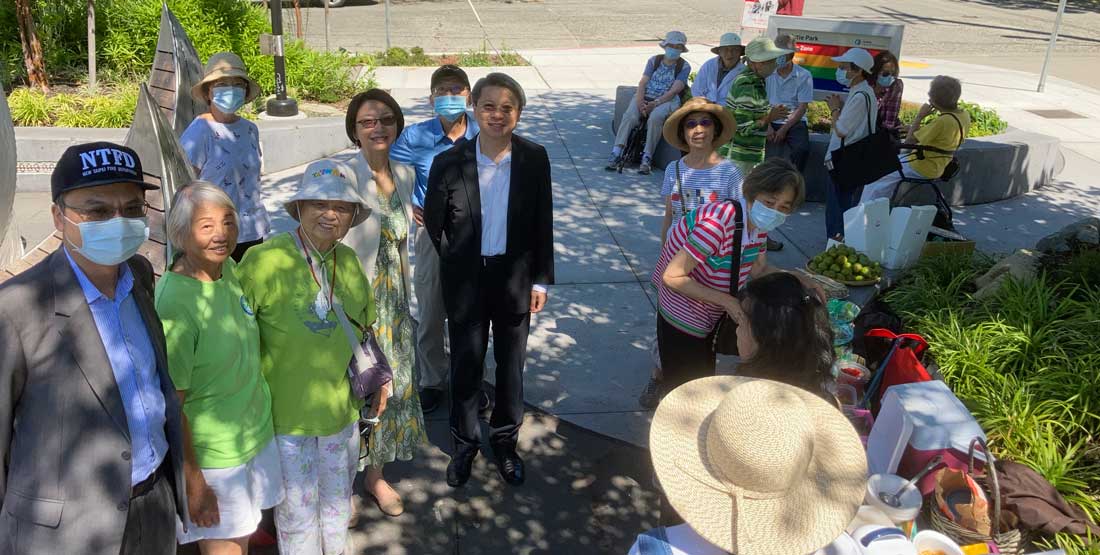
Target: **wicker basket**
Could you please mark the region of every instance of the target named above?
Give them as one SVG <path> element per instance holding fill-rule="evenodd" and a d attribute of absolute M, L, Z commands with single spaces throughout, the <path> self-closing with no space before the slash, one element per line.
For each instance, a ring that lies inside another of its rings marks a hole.
<path fill-rule="evenodd" d="M 979 486 L 989 493 L 993 501 L 993 510 L 991 514 L 992 536 L 986 536 L 961 526 L 944 515 L 934 503 L 930 503 L 930 519 L 933 529 L 946 535 L 961 545 L 992 542 L 996 544 L 1001 553 L 1007 555 L 1022 555 L 1024 547 L 1023 534 L 1018 530 L 1000 531 L 1001 498 L 997 473 L 992 456 L 984 440 L 980 438 L 974 438 L 971 442 L 969 449 L 968 473 L 973 477 Z M 975 448 L 979 444 L 986 457 L 985 474 L 979 475 L 975 473 Z"/>

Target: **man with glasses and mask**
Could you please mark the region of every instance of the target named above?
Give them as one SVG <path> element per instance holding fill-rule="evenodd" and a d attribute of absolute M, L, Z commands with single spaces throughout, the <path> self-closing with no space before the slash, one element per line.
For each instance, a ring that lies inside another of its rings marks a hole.
<path fill-rule="evenodd" d="M 463 141 L 476 136 L 479 130 L 477 123 L 469 112 L 470 81 L 465 71 L 455 65 L 447 64 L 434 71 L 430 80 L 431 94 L 429 98 L 433 105 L 435 117 L 405 128 L 391 148 L 390 156 L 392 160 L 413 166 L 416 171 L 416 183 L 413 195 L 413 217 L 417 225 L 414 241 L 415 260 L 413 286 L 417 301 L 416 362 L 418 370 L 421 407 L 425 414 L 432 412 L 440 405 L 449 382 L 449 364 L 444 342 L 445 311 L 443 306 L 439 257 L 424 228 L 423 209 L 429 171 L 436 156 Z M 480 403 L 482 409 L 488 408 L 489 399 L 483 394 Z"/>
<path fill-rule="evenodd" d="M 62 246 L 34 266 L 0 286 L 0 462 L 0 553 L 175 554 L 177 516 L 188 526 L 182 467 L 181 412 L 167 366 L 163 333 L 153 305 L 153 269 L 149 261 L 136 254 L 149 234 L 145 191 L 158 188 L 144 181 L 138 154 L 126 147 L 104 141 L 69 147 L 61 157 L 51 177 L 53 223 L 62 236 Z"/>

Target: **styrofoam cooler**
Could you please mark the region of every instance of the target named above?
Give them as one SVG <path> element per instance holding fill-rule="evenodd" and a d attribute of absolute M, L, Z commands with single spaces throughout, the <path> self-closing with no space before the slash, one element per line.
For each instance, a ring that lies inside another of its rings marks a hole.
<path fill-rule="evenodd" d="M 934 380 L 893 386 L 887 390 L 867 443 L 869 474 L 891 473 L 908 478 L 915 476 L 935 455 L 943 455 L 946 466 L 962 470 L 967 467 L 969 445 L 976 436 L 985 439 L 985 434 L 975 419 L 943 381 Z M 927 475 L 917 484 L 922 494 L 927 495 L 934 490 L 934 472 Z M 976 459 L 984 463 L 984 455 L 976 453 Z"/>
<path fill-rule="evenodd" d="M 873 201 L 855 206 L 844 213 L 844 238 L 845 244 L 866 255 L 874 261 L 884 264 L 887 251 L 887 242 L 889 233 L 890 217 L 889 199 L 881 198 Z"/>
<path fill-rule="evenodd" d="M 889 269 L 904 269 L 915 263 L 920 256 L 927 239 L 927 235 L 931 227 L 936 214 L 936 208 L 932 206 L 916 206 L 912 207 L 897 207 L 890 213 L 889 236 L 885 260 L 882 264 Z"/>

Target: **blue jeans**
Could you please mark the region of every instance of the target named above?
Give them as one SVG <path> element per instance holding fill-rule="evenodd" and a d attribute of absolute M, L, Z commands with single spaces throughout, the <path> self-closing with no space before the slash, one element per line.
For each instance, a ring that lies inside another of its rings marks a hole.
<path fill-rule="evenodd" d="M 800 173 L 804 173 L 806 163 L 809 156 L 811 147 L 808 129 L 805 122 L 799 121 L 789 128 L 785 143 L 777 143 L 767 142 L 765 151 L 767 160 L 774 157 L 784 157 L 792 163 Z M 782 124 L 772 123 L 773 129 L 777 130 L 782 127 Z"/>
<path fill-rule="evenodd" d="M 826 225 L 827 237 L 831 238 L 844 234 L 844 228 L 843 215 L 845 211 L 857 205 L 863 190 L 862 186 L 846 190 L 842 190 L 827 173 L 828 178 L 826 190 Z"/>

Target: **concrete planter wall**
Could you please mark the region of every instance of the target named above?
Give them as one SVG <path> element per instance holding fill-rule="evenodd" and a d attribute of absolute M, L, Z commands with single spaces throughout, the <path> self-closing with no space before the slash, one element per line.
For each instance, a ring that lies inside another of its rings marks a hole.
<path fill-rule="evenodd" d="M 1013 129 L 999 135 L 966 140 L 957 153 L 961 171 L 948 183 L 940 188 L 951 204 L 958 206 L 988 203 L 1015 197 L 1051 183 L 1064 166 L 1064 159 L 1060 149 L 1060 140 L 1054 137 Z M 824 165 L 824 157 L 829 143 L 829 134 L 811 134 L 811 153 L 804 172 L 807 188 L 807 201 L 824 202 L 828 178 Z M 613 129 L 616 129 L 637 87 L 620 85 L 617 90 Z M 660 168 L 680 157 L 680 152 L 662 140 L 655 153 L 654 162 Z M 915 192 L 908 198 L 917 202 L 930 202 L 934 198 L 931 193 Z"/>
<path fill-rule="evenodd" d="M 265 174 L 277 172 L 307 163 L 313 160 L 331 155 L 351 147 L 345 131 L 345 121 L 343 117 L 322 117 L 297 120 L 280 121 L 262 120 L 258 121 Z M 80 128 L 16 127 L 18 165 L 20 172 L 17 176 L 17 189 L 23 191 L 49 191 L 49 180 L 53 165 L 65 149 L 75 144 L 96 141 L 109 141 L 121 143 L 125 140 L 127 128 L 102 129 Z"/>

